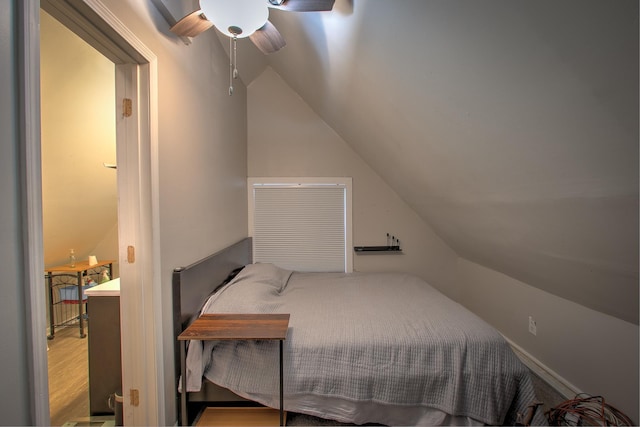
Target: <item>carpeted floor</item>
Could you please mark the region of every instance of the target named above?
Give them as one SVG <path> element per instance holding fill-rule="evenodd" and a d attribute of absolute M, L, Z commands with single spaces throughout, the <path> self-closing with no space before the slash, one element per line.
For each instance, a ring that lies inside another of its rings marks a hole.
<path fill-rule="evenodd" d="M 542 379 L 538 377 L 535 373 L 531 372 L 531 378 L 533 383 L 537 398 L 542 402 L 542 406 L 537 409 L 544 412 L 545 413 L 550 410 L 550 409 L 567 400 L 559 393 Z"/>

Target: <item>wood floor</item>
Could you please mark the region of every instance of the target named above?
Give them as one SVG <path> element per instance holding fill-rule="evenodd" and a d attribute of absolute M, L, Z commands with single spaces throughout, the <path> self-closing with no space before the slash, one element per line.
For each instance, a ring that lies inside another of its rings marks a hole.
<path fill-rule="evenodd" d="M 88 337 L 80 338 L 78 327 L 64 327 L 56 330 L 54 339 L 48 341 L 48 366 L 50 414 L 52 426 L 61 426 L 68 422 L 87 419 L 89 415 L 88 359 Z"/>

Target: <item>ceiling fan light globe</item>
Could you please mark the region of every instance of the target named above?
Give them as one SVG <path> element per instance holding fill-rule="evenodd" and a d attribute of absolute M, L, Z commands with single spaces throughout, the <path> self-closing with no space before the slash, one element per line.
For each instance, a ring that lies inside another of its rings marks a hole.
<path fill-rule="evenodd" d="M 265 0 L 200 0 L 200 5 L 201 9 L 209 21 L 221 32 L 229 37 L 234 37 L 242 38 L 247 37 L 263 26 L 267 22 L 269 14 L 269 9 Z M 230 31 L 230 28 L 239 28 L 243 31 L 239 34 L 235 34 Z"/>

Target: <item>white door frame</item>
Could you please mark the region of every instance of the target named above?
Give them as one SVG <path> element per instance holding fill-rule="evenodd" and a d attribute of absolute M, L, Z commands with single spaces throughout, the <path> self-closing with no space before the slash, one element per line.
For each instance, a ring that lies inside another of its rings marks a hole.
<path fill-rule="evenodd" d="M 121 322 L 124 410 L 124 420 L 127 425 L 164 425 L 165 421 L 164 379 L 161 320 L 159 243 L 157 127 L 158 123 L 157 98 L 157 57 L 99 0 L 47 0 L 48 4 L 59 10 L 65 18 L 65 25 L 76 24 L 76 30 L 88 35 L 101 46 L 95 47 L 116 63 L 116 88 L 117 120 L 116 129 L 118 173 L 119 257 L 121 284 Z M 32 398 L 32 419 L 36 425 L 49 425 L 48 384 L 46 342 L 46 300 L 43 268 L 41 143 L 40 138 L 40 64 L 39 22 L 40 0 L 16 1 L 21 30 L 21 57 L 20 72 L 23 77 L 21 90 L 25 172 L 24 189 L 27 218 L 25 237 L 25 263 L 26 297 L 31 349 L 29 362 Z M 122 113 L 123 97 L 132 99 L 132 115 L 125 119 Z M 131 398 L 131 390 L 138 390 L 139 404 L 135 404 Z"/>

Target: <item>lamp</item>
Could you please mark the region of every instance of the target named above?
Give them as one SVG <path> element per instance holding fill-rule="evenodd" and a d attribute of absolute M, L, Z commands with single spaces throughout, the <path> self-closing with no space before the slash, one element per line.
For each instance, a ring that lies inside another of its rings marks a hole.
<path fill-rule="evenodd" d="M 266 24 L 269 14 L 268 6 L 266 0 L 201 0 L 201 8 L 208 20 L 212 22 L 217 29 L 228 37 L 232 37 L 242 38 L 247 37 Z"/>
<path fill-rule="evenodd" d="M 222 33 L 230 38 L 230 62 L 229 95 L 233 95 L 233 79 L 237 78 L 238 74 L 237 65 L 237 39 L 248 37 L 267 23 L 269 15 L 269 9 L 265 0 L 201 0 L 201 10 L 209 21 Z"/>

